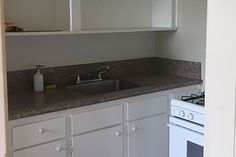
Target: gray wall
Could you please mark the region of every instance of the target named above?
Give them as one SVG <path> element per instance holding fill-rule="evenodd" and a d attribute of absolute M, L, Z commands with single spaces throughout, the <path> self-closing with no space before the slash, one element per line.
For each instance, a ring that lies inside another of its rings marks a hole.
<path fill-rule="evenodd" d="M 205 79 L 205 66 L 206 44 L 206 28 L 207 6 L 207 0 L 178 0 L 178 27 L 179 27 L 177 32 L 165 32 L 157 33 L 157 48 L 158 46 L 157 56 L 162 57 L 183 60 L 202 62 L 202 78 Z"/>
<path fill-rule="evenodd" d="M 42 64 L 48 67 L 60 66 L 67 65 L 77 64 L 98 62 L 105 61 L 120 60 L 137 58 L 150 57 L 155 56 L 156 48 L 156 37 L 154 32 L 141 32 L 137 33 L 121 33 L 107 34 L 73 35 L 38 36 L 12 37 L 7 37 L 6 41 L 7 53 L 7 67 L 8 71 L 30 69 L 34 68 L 36 64 Z"/>

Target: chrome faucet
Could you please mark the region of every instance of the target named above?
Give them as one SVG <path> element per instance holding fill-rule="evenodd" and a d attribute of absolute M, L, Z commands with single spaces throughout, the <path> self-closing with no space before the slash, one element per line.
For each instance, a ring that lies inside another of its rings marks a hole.
<path fill-rule="evenodd" d="M 103 74 L 107 73 L 110 68 L 109 66 L 102 66 L 100 67 L 96 70 L 96 72 L 97 78 L 93 79 L 83 80 L 81 80 L 80 75 L 76 74 L 78 75 L 72 75 L 72 77 L 76 77 L 76 80 L 75 85 L 86 83 L 101 81 L 103 80 L 102 75 Z M 92 74 L 88 74 L 89 76 Z"/>
<path fill-rule="evenodd" d="M 109 66 L 103 66 L 99 67 L 96 71 L 96 74 L 98 74 L 98 79 L 102 80 L 103 78 L 102 79 L 102 74 L 103 74 L 107 73 L 110 68 Z"/>

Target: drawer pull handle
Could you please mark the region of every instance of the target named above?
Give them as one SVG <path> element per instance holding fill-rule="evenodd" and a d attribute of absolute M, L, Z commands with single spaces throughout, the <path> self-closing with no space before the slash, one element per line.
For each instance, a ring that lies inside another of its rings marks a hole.
<path fill-rule="evenodd" d="M 116 136 L 121 136 L 121 132 L 117 131 L 115 133 Z"/>
<path fill-rule="evenodd" d="M 136 127 L 132 127 L 132 129 L 135 133 L 138 129 L 138 127 L 134 126 Z"/>
<path fill-rule="evenodd" d="M 58 146 L 57 148 L 56 146 L 56 151 L 59 152 L 61 152 L 63 149 L 63 147 Z"/>
<path fill-rule="evenodd" d="M 42 134 L 46 131 L 42 128 L 39 128 L 38 131 L 41 135 Z"/>

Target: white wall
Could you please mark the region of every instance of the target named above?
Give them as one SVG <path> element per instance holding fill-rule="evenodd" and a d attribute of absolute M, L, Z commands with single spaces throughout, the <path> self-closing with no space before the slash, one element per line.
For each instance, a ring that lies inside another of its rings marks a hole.
<path fill-rule="evenodd" d="M 7 65 L 8 71 L 21 70 L 34 68 L 36 64 L 42 64 L 48 67 L 58 66 L 87 63 L 116 60 L 120 60 L 155 56 L 156 41 L 156 37 L 154 32 L 141 32 L 137 33 L 120 33 L 108 34 L 74 35 L 66 35 L 44 36 L 36 36 L 14 37 L 7 37 L 6 41 L 7 53 Z"/>
<path fill-rule="evenodd" d="M 177 32 L 165 32 L 157 33 L 158 43 L 157 47 L 159 51 L 157 51 L 157 56 L 170 58 L 174 59 L 194 61 L 201 62 L 202 64 L 202 78 L 205 79 L 205 55 L 206 49 L 205 51 L 206 43 L 206 27 L 207 5 L 207 0 L 178 0 L 178 26 L 179 28 Z"/>
<path fill-rule="evenodd" d="M 206 61 L 206 117 L 205 146 L 205 157 L 235 157 L 235 119 L 236 89 L 235 87 L 236 79 L 236 21 L 232 19 L 236 17 L 236 0 L 226 0 L 220 1 L 212 0 L 208 0 L 207 40 Z"/>

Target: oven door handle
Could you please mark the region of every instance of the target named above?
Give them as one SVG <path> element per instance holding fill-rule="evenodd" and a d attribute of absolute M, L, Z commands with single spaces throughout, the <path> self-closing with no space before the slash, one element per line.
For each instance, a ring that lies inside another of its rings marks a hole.
<path fill-rule="evenodd" d="M 193 130 L 182 127 L 171 123 L 168 123 L 167 126 L 172 127 L 179 128 L 177 129 L 182 129 L 189 132 L 194 133 L 194 134 L 203 136 L 204 134 Z"/>

